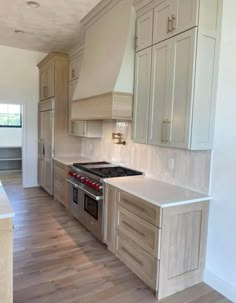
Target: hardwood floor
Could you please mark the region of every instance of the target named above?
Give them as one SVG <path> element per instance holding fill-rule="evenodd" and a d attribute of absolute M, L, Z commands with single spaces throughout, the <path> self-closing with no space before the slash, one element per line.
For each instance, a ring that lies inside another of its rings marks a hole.
<path fill-rule="evenodd" d="M 124 265 L 75 220 L 69 216 L 63 207 L 53 200 L 40 188 L 24 189 L 18 184 L 3 183 L 7 193 L 12 203 L 16 213 L 14 224 L 14 303 L 106 303 L 110 302 L 115 303 L 152 303 L 157 302 L 153 294 L 142 281 L 138 278 Z M 202 283 L 198 285 L 159 302 L 164 303 L 229 303 L 229 301 L 206 285 Z"/>

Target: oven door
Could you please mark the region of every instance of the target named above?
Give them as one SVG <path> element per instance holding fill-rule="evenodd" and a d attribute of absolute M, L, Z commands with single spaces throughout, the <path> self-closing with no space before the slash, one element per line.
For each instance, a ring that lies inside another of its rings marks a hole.
<path fill-rule="evenodd" d="M 80 211 L 80 216 L 79 221 L 90 231 L 100 240 L 102 240 L 103 236 L 102 235 L 103 213 L 103 199 L 97 200 L 92 197 L 84 192 L 83 191 L 82 197 L 83 195 L 82 202 L 82 203 Z"/>
<path fill-rule="evenodd" d="M 97 192 L 82 185 L 77 184 L 73 181 L 71 179 L 67 179 L 70 185 L 73 189 L 71 196 L 70 203 L 71 214 L 78 219 L 80 223 L 81 223 L 90 231 L 100 240 L 102 240 L 103 209 L 103 198 L 102 194 Z M 78 197 L 78 203 L 76 203 L 76 197 Z"/>

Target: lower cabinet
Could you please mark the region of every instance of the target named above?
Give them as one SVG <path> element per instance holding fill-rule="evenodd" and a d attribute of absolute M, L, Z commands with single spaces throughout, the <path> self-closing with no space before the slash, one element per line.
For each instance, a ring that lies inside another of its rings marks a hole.
<path fill-rule="evenodd" d="M 64 206 L 68 209 L 68 184 L 66 180 L 67 179 L 68 171 L 69 170 L 67 165 L 61 163 L 55 160 L 54 161 L 54 199 L 58 201 Z"/>
<path fill-rule="evenodd" d="M 208 212 L 209 202 L 202 202 L 161 208 L 107 184 L 105 189 L 104 220 L 104 241 L 108 247 L 119 259 L 145 282 L 156 294 L 156 296 L 159 300 L 187 288 L 202 282 L 205 262 L 207 234 Z M 152 209 L 152 216 L 145 216 L 150 213 L 150 209 Z"/>
<path fill-rule="evenodd" d="M 0 301 L 6 303 L 12 303 L 13 301 L 13 230 L 12 219 L 3 219 L 1 220 L 0 221 L 0 274 Z"/>

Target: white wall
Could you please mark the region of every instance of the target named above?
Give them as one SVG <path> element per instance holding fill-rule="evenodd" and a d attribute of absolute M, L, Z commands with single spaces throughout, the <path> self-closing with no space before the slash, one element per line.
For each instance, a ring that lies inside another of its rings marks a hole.
<path fill-rule="evenodd" d="M 205 281 L 236 303 L 236 236 L 235 232 L 236 224 L 236 129 L 236 60 L 235 56 L 236 52 L 236 17 L 235 19 L 236 4 L 236 0 L 223 0 L 223 20 L 220 63 L 217 104 L 215 134 L 215 142 L 212 165 L 212 195 L 214 199 L 211 204 L 210 210 L 209 227 L 207 254 L 207 267 L 205 277 Z"/>
<path fill-rule="evenodd" d="M 39 76 L 37 64 L 46 54 L 42 53 L 18 49 L 4 46 L 0 46 L 0 103 L 23 104 L 23 181 L 23 185 L 26 187 L 37 186 L 37 107 L 39 92 Z"/>
<path fill-rule="evenodd" d="M 205 193 L 208 193 L 209 189 L 209 181 L 211 154 L 211 151 L 198 151 L 194 152 L 190 151 L 170 148 L 163 148 L 149 145 L 133 143 L 131 139 L 131 125 L 129 122 L 113 123 L 108 121 L 104 121 L 103 130 L 103 139 L 82 139 L 82 154 L 85 156 L 94 158 L 100 160 L 104 160 L 119 163 L 125 166 L 144 171 L 146 175 L 173 184 L 185 187 Z M 117 145 L 112 139 L 112 131 L 123 133 L 125 137 L 126 145 Z M 172 166 L 172 162 L 174 162 L 174 166 L 172 170 Z"/>
<path fill-rule="evenodd" d="M 22 146 L 22 128 L 6 128 L 2 127 L 4 128 L 0 128 L 0 146 L 11 146 L 9 147 L 16 146 Z"/>

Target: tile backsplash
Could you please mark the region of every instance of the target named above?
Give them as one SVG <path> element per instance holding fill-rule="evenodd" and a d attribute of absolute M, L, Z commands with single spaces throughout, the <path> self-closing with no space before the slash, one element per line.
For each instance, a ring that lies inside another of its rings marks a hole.
<path fill-rule="evenodd" d="M 135 169 L 145 172 L 145 175 L 168 183 L 177 185 L 205 193 L 209 193 L 209 181 L 211 157 L 211 151 L 190 151 L 186 150 L 165 148 L 142 144 L 133 143 L 131 139 L 131 122 L 111 121 L 104 121 L 103 128 L 103 135 L 102 139 L 94 139 L 82 138 L 82 155 L 87 157 L 114 162 Z M 112 132 L 121 132 L 125 141 L 126 139 L 126 145 L 117 145 L 115 140 L 112 140 Z"/>

